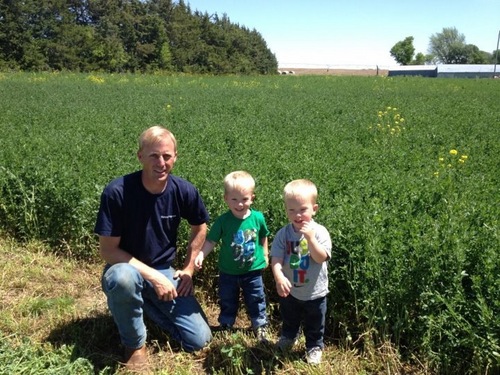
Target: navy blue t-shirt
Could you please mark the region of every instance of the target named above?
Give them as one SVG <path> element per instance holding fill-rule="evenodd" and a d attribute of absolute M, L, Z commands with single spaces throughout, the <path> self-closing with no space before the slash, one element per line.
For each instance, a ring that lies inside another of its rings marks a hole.
<path fill-rule="evenodd" d="M 178 228 L 182 217 L 191 225 L 200 225 L 208 222 L 209 216 L 198 190 L 189 182 L 177 176 L 169 175 L 166 189 L 161 194 L 152 194 L 145 189 L 141 180 L 142 170 L 114 179 L 104 190 L 101 196 L 100 206 L 95 227 L 95 233 L 102 236 L 121 237 L 120 248 L 151 267 L 159 269 L 167 267 L 175 259 Z"/>

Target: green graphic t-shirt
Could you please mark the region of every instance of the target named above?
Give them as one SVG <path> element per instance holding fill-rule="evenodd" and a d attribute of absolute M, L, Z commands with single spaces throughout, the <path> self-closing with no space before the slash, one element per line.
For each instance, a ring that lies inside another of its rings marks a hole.
<path fill-rule="evenodd" d="M 211 241 L 215 243 L 221 241 L 219 253 L 219 258 L 218 265 L 221 272 L 233 275 L 240 275 L 252 271 L 266 268 L 266 261 L 263 248 L 260 240 L 268 236 L 269 232 L 263 214 L 259 211 L 251 209 L 251 213 L 247 218 L 243 219 L 236 218 L 229 210 L 217 218 L 211 228 L 207 237 Z"/>

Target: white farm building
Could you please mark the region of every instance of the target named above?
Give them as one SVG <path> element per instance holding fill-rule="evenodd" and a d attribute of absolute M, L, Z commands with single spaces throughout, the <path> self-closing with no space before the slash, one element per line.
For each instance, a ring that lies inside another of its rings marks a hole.
<path fill-rule="evenodd" d="M 500 66 L 496 66 L 492 64 L 486 64 L 482 65 L 474 64 L 439 64 L 437 65 L 430 65 L 400 66 L 393 69 L 389 69 L 388 74 L 389 77 L 398 76 L 413 76 L 436 77 L 469 78 L 491 78 L 500 75 Z"/>

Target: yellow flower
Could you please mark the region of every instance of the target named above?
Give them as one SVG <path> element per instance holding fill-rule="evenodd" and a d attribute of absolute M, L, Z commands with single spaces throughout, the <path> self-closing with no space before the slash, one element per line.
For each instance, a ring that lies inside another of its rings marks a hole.
<path fill-rule="evenodd" d="M 461 155 L 461 159 L 463 159 L 464 161 L 469 157 L 466 155 Z"/>
<path fill-rule="evenodd" d="M 459 159 L 460 164 L 461 163 L 465 163 L 465 160 L 463 159 Z"/>
<path fill-rule="evenodd" d="M 458 153 L 459 152 L 455 149 L 453 149 L 448 152 L 452 155 L 457 155 Z"/>
<path fill-rule="evenodd" d="M 444 162 L 444 158 L 442 157 L 440 157 L 439 160 L 439 162 Z"/>
<path fill-rule="evenodd" d="M 98 84 L 102 84 L 106 81 L 102 78 L 97 76 L 92 75 L 88 77 L 88 81 L 89 80 L 94 83 Z"/>

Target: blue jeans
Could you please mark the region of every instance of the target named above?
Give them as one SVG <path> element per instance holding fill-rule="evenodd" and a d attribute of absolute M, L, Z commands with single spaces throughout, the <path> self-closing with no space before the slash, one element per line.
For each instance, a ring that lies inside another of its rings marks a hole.
<path fill-rule="evenodd" d="M 324 348 L 324 342 L 323 342 L 325 327 L 325 322 L 327 303 L 326 296 L 312 300 L 304 301 L 299 300 L 289 294 L 286 298 L 280 297 L 280 308 L 282 320 L 282 330 L 281 335 L 289 339 L 295 339 L 298 335 L 302 323 L 306 342 L 306 349 L 310 349 L 314 347 Z"/>
<path fill-rule="evenodd" d="M 220 314 L 218 319 L 220 324 L 232 326 L 235 322 L 239 305 L 240 288 L 242 291 L 245 304 L 254 329 L 268 324 L 266 309 L 266 298 L 264 290 L 264 285 L 261 270 L 258 271 L 252 271 L 242 275 L 231 275 L 220 272 L 219 279 L 219 292 Z"/>
<path fill-rule="evenodd" d="M 139 348 L 143 346 L 146 340 L 146 329 L 143 318 L 143 312 L 162 329 L 170 334 L 172 338 L 180 342 L 184 350 L 191 352 L 203 348 L 212 338 L 211 331 L 201 307 L 194 296 L 178 297 L 172 301 L 163 301 L 159 300 L 151 283 L 143 279 L 136 268 L 126 263 L 119 263 L 112 266 L 107 266 L 104 270 L 102 278 L 102 288 L 107 297 L 108 305 L 118 329 L 123 345 L 130 348 Z M 177 288 L 178 280 L 173 280 L 174 268 L 160 270 Z"/>

